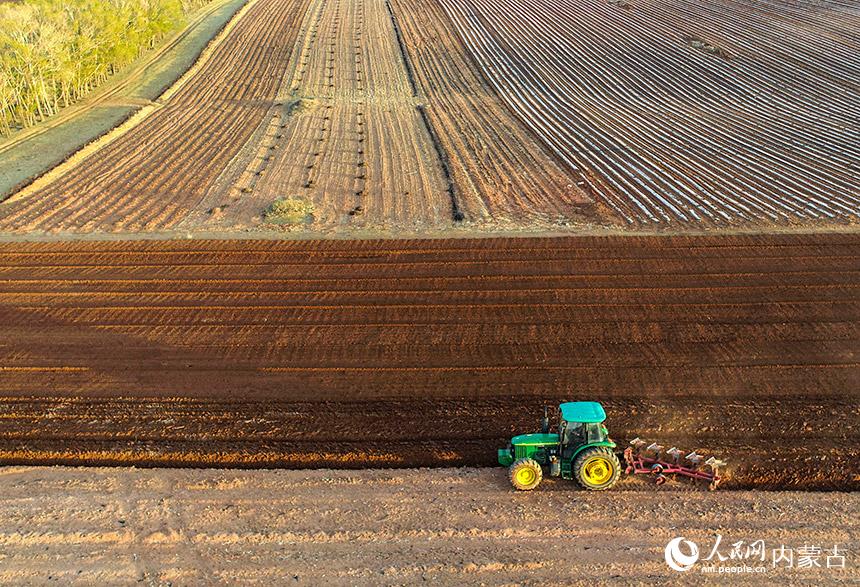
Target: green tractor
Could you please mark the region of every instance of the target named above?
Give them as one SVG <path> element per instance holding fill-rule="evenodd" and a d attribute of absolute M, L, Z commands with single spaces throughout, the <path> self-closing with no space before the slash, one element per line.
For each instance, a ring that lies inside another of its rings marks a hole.
<path fill-rule="evenodd" d="M 597 402 L 570 402 L 560 404 L 560 421 L 557 433 L 549 433 L 549 420 L 545 409 L 541 432 L 516 436 L 512 438 L 507 448 L 498 450 L 498 460 L 501 465 L 509 467 L 511 484 L 518 490 L 527 491 L 535 488 L 542 482 L 545 467 L 550 476 L 576 480 L 583 488 L 596 491 L 610 489 L 617 481 L 621 472 L 621 464 L 614 451 L 616 444 L 609 438 L 607 428 L 602 425 L 606 417 L 603 407 Z"/>

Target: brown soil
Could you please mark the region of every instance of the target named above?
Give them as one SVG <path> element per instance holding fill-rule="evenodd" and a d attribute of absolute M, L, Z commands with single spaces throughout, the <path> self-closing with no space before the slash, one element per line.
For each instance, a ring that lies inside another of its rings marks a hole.
<path fill-rule="evenodd" d="M 198 229 L 229 232 L 243 229 L 312 230 L 397 230 L 410 232 L 451 227 L 461 213 L 441 159 L 446 157 L 423 117 L 390 11 L 384 0 L 258 0 L 211 54 L 163 104 L 132 127 L 118 130 L 111 142 L 63 172 L 54 172 L 48 184 L 17 195 L 0 207 L 0 232 L 139 232 Z M 279 197 L 309 203 L 313 212 L 294 226 L 265 225 L 262 212 Z M 542 165 L 532 157 L 530 165 Z M 554 188 L 544 183 L 535 188 Z"/>
<path fill-rule="evenodd" d="M 391 4 L 401 29 L 405 48 L 414 67 L 417 89 L 425 101 L 428 119 L 437 132 L 450 166 L 456 197 L 466 218 L 473 223 L 559 225 L 587 218 L 596 220 L 594 202 L 577 185 L 584 184 L 579 175 L 561 167 L 548 150 L 487 86 L 452 24 L 437 0 L 393 0 Z"/>
<path fill-rule="evenodd" d="M 629 226 L 716 226 L 856 223 L 860 218 L 860 176 L 852 164 L 860 154 L 856 137 L 860 103 L 858 59 L 860 15 L 851 3 L 827 0 L 812 5 L 744 0 L 715 3 L 710 0 L 641 0 L 624 3 L 588 0 L 437 0 L 484 77 L 502 101 L 583 181 L 591 195 Z"/>
<path fill-rule="evenodd" d="M 536 428 L 541 406 L 562 400 L 595 399 L 607 404 L 611 434 L 623 444 L 635 435 L 688 449 L 706 449 L 730 462 L 728 487 L 858 488 L 860 484 L 858 325 L 858 236 L 852 234 L 806 235 L 389 241 L 176 241 L 16 243 L 0 244 L 0 323 L 4 324 L 1 379 L 0 460 L 5 463 L 60 463 L 241 466 L 328 466 L 490 464 L 511 434 Z"/>
<path fill-rule="evenodd" d="M 850 163 L 860 155 L 854 133 L 860 108 L 856 83 L 857 38 L 848 33 L 859 18 L 847 5 L 829 1 L 810 7 L 789 7 L 743 1 L 719 6 L 699 0 L 685 3 L 649 0 L 632 5 L 590 0 L 528 0 L 253 0 L 181 81 L 125 124 L 0 205 L 0 233 L 121 233 L 188 231 L 397 236 L 490 230 L 579 230 L 598 226 L 655 230 L 750 227 L 842 227 L 860 221 L 860 185 Z M 263 212 L 277 199 L 292 199 L 313 212 L 285 224 L 266 223 Z"/>
<path fill-rule="evenodd" d="M 299 32 L 299 26 L 309 0 L 259 0 L 244 15 L 190 78 L 182 81 L 172 96 L 134 127 L 120 133 L 109 143 L 34 193 L 22 197 L 14 196 L 0 207 L 0 230 L 12 232 L 49 231 L 89 232 L 96 231 L 148 231 L 175 226 L 200 204 L 208 190 L 223 171 L 237 156 L 258 128 L 273 116 L 277 95 Z"/>
<path fill-rule="evenodd" d="M 475 469 L 328 471 L 253 471 L 8 468 L 0 471 L 0 580 L 6 584 L 99 584 L 194 585 L 210 584 L 411 585 L 424 581 L 436 585 L 588 585 L 614 583 L 650 585 L 684 578 L 685 584 L 726 584 L 726 576 L 702 574 L 703 561 L 682 576 L 664 563 L 664 546 L 677 535 L 696 542 L 705 558 L 720 533 L 722 555 L 727 556 L 733 542 L 764 540 L 766 561 L 744 561 L 752 566 L 765 565 L 765 573 L 732 574 L 731 584 L 830 585 L 857 582 L 860 545 L 860 495 L 840 493 L 697 492 L 672 484 L 658 488 L 631 478 L 605 494 L 579 491 L 569 482 L 549 480 L 531 494 L 513 493 L 502 469 Z M 782 545 L 795 549 L 810 545 L 846 554 L 845 569 L 827 568 L 825 554 L 818 560 L 822 568 L 772 568 L 772 550 Z"/>

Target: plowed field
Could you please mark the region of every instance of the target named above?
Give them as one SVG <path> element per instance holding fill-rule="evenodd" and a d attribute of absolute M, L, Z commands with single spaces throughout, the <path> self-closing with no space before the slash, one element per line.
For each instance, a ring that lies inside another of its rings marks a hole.
<path fill-rule="evenodd" d="M 542 404 L 595 398 L 606 403 L 613 435 L 623 442 L 636 435 L 692 449 L 709 449 L 730 462 L 734 487 L 857 488 L 860 481 L 860 367 L 856 355 L 860 333 L 860 237 L 851 234 L 807 235 L 390 241 L 168 241 L 21 243 L 0 245 L 0 358 L 0 463 L 114 463 L 245 466 L 490 464 L 510 433 L 536 428 Z"/>
<path fill-rule="evenodd" d="M 452 202 L 439 158 L 415 101 L 389 12 L 382 0 L 347 2 L 336 0 L 254 0 L 214 45 L 214 49 L 167 94 L 153 112 L 116 130 L 105 144 L 81 160 L 74 160 L 12 199 L 0 209 L 0 231 L 139 232 L 194 228 L 237 230 L 260 224 L 263 211 L 278 198 L 300 199 L 312 203 L 314 226 L 398 226 L 407 230 L 452 222 Z"/>
<path fill-rule="evenodd" d="M 454 76 L 458 94 L 473 87 L 480 94 L 477 100 L 442 103 L 430 112 L 423 106 L 390 5 L 383 0 L 252 0 L 198 64 L 152 108 L 0 205 L 0 232 L 140 232 L 189 230 L 228 231 L 275 227 L 263 223 L 266 208 L 282 197 L 309 205 L 308 217 L 293 222 L 295 230 L 367 229 L 412 232 L 448 228 L 463 220 L 495 220 L 509 223 L 524 219 L 579 220 L 591 202 L 528 133 L 480 83 L 473 68 L 457 73 L 465 54 L 461 49 L 445 67 Z M 461 125 L 432 127 L 443 108 L 467 121 Z M 432 5 L 434 18 L 446 19 L 438 6 Z M 479 121 L 497 119 L 483 131 Z M 494 107 L 475 118 L 476 108 Z M 445 150 L 455 141 L 451 156 Z M 498 160 L 488 152 L 500 151 Z"/>
<path fill-rule="evenodd" d="M 490 84 L 515 113 L 587 184 L 588 191 L 630 225 L 696 224 L 713 225 L 856 221 L 860 218 L 860 174 L 856 168 L 860 131 L 860 10 L 855 2 L 839 0 L 820 2 L 772 0 L 439 0 Z"/>
<path fill-rule="evenodd" d="M 611 210 L 596 215 L 594 201 L 578 187 L 579 176 L 558 162 L 494 92 L 488 88 L 455 29 L 437 0 L 392 0 L 391 4 L 402 34 L 403 44 L 414 70 L 417 90 L 424 100 L 428 120 L 437 133 L 452 178 L 454 194 L 459 208 L 468 220 L 477 224 L 561 225 L 579 220 L 611 217 Z"/>
<path fill-rule="evenodd" d="M 0 230 L 24 232 L 48 230 L 57 231 L 144 231 L 175 226 L 199 203 L 220 173 L 239 153 L 258 127 L 272 114 L 273 105 L 298 34 L 300 21 L 307 7 L 305 0 L 261 0 L 248 6 L 206 59 L 181 80 L 170 98 L 140 123 L 115 137 L 106 145 L 65 171 L 60 177 L 27 196 L 13 196 L 0 213 Z"/>
<path fill-rule="evenodd" d="M 367 236 L 397 236 L 475 230 L 565 230 L 585 226 L 682 230 L 694 227 L 848 225 L 860 220 L 860 175 L 857 170 L 860 105 L 860 14 L 854 4 L 840 0 L 795 3 L 742 0 L 538 0 L 251 0 L 180 82 L 126 123 L 0 204 L 0 232 L 25 233 L 284 231 Z M 297 212 L 286 220 L 264 215 L 276 200 L 288 200 Z"/>

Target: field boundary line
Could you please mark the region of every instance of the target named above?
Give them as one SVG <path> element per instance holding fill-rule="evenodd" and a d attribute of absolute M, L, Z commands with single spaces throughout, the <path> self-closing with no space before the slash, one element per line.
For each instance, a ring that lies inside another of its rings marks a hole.
<path fill-rule="evenodd" d="M 221 278 L 200 278 L 182 279 L 180 283 L 199 284 L 225 284 L 229 283 L 250 284 L 285 283 L 308 284 L 344 281 L 360 282 L 390 281 L 390 278 L 381 277 L 325 278 L 292 278 L 285 277 L 260 279 L 254 278 L 245 279 Z M 176 279 L 162 278 L 119 278 L 115 279 L 99 278 L 48 278 L 39 279 L 26 279 L 0 278 L 0 284 L 32 284 L 43 283 L 87 285 L 111 283 L 112 284 L 170 284 L 180 282 Z M 468 276 L 398 277 L 398 281 L 412 281 L 429 280 L 449 282 L 454 281 L 523 281 L 532 280 L 543 281 L 553 279 L 569 278 L 569 274 L 535 274 L 531 275 L 487 275 L 478 279 Z M 710 277 L 741 276 L 809 275 L 814 276 L 820 273 L 815 271 L 776 271 L 767 273 L 759 272 L 731 272 L 694 274 Z M 588 274 L 588 277 L 605 277 L 609 276 L 628 277 L 632 275 L 643 277 L 656 275 L 674 277 L 683 277 L 693 275 L 688 273 L 629 273 L 627 274 Z M 852 273 L 860 273 L 860 271 L 843 270 L 839 274 Z M 776 285 L 758 284 L 762 286 L 778 287 Z"/>
<path fill-rule="evenodd" d="M 62 306 L 50 305 L 22 305 L 15 309 L 26 312 L 51 311 L 136 311 L 247 311 L 251 310 L 274 311 L 312 311 L 418 309 L 471 308 L 484 309 L 507 309 L 530 308 L 550 309 L 559 308 L 641 308 L 661 307 L 670 308 L 698 306 L 713 308 L 768 307 L 782 305 L 811 306 L 822 305 L 852 305 L 860 303 L 859 298 L 834 301 L 828 300 L 776 300 L 741 302 L 669 302 L 635 303 L 592 302 L 582 303 L 554 302 L 532 303 L 526 301 L 505 303 L 498 302 L 482 303 L 397 303 L 375 304 L 307 304 L 283 305 L 274 304 L 242 305 L 172 305 L 166 304 L 106 306 L 102 305 L 80 306 L 66 305 Z"/>
<path fill-rule="evenodd" d="M 323 372 L 345 371 L 358 372 L 474 372 L 548 371 L 567 371 L 598 370 L 605 367 L 590 365 L 507 365 L 443 366 L 402 366 L 380 367 L 337 366 L 257 367 L 257 371 L 273 373 Z M 699 365 L 696 369 L 768 369 L 843 368 L 850 369 L 860 366 L 859 362 L 848 362 L 844 363 L 815 363 L 811 364 L 789 363 L 725 364 Z M 656 365 L 643 364 L 639 365 L 612 365 L 611 369 L 641 370 L 653 369 Z M 684 363 L 659 365 L 665 368 L 689 368 Z M 157 367 L 148 370 L 161 369 Z"/>
<path fill-rule="evenodd" d="M 400 53 L 406 70 L 407 76 L 412 92 L 413 97 L 419 98 L 419 94 L 413 66 L 405 47 L 400 27 L 389 0 L 385 0 L 385 5 L 393 28 Z"/>
<path fill-rule="evenodd" d="M 67 173 L 90 156 L 113 142 L 140 124 L 151 114 L 159 109 L 208 63 L 216 49 L 221 45 L 244 17 L 260 0 L 249 0 L 246 4 L 231 17 L 229 21 L 202 51 L 193 65 L 173 84 L 154 100 L 137 111 L 123 123 L 81 148 L 64 161 L 36 179 L 22 189 L 8 197 L 3 203 L 9 203 L 25 199 Z M 221 0 L 216 0 L 220 8 Z"/>
<path fill-rule="evenodd" d="M 746 290 L 761 289 L 782 291 L 792 289 L 812 290 L 817 289 L 851 289 L 860 288 L 860 283 L 846 284 L 808 283 L 806 284 L 784 285 L 763 284 L 741 285 L 663 286 L 659 285 L 649 286 L 612 287 L 571 286 L 538 288 L 454 289 L 432 288 L 408 289 L 345 289 L 280 290 L 236 289 L 211 291 L 195 290 L 124 291 L 120 290 L 84 291 L 0 291 L 0 300 L 4 297 L 99 297 L 112 297 L 129 296 L 148 297 L 159 296 L 170 297 L 181 296 L 185 297 L 210 296 L 254 297 L 271 296 L 296 297 L 302 296 L 335 294 L 347 296 L 368 295 L 375 296 L 404 295 L 464 294 L 552 293 L 593 292 L 620 292 L 683 291 L 687 292 L 721 290 Z"/>
<path fill-rule="evenodd" d="M 474 258 L 439 261 L 431 259 L 425 260 L 404 261 L 392 260 L 388 262 L 375 260 L 368 261 L 354 257 L 340 257 L 328 263 L 294 261 L 278 263 L 278 268 L 319 266 L 330 267 L 352 266 L 377 267 L 434 266 L 491 265 L 505 264 L 514 266 L 542 264 L 579 263 L 580 267 L 588 263 L 605 262 L 635 262 L 642 266 L 643 261 L 667 263 L 674 262 L 684 264 L 705 259 L 721 259 L 714 257 L 708 257 L 685 259 L 680 257 L 676 258 L 654 257 L 643 258 L 635 257 L 604 257 L 582 258 L 575 257 L 526 259 L 509 258 L 491 259 Z M 0 269 L 57 269 L 80 268 L 114 269 L 119 268 L 164 268 L 168 269 L 202 267 L 212 267 L 211 263 L 201 261 L 181 263 L 116 263 L 109 265 L 93 262 L 54 264 L 29 264 L 15 263 L 8 265 L 0 264 Z M 730 257 L 727 261 L 754 261 L 764 259 L 772 261 L 781 259 L 798 260 L 852 260 L 855 255 L 799 255 L 795 256 L 781 255 L 762 257 L 752 255 Z M 236 262 L 219 262 L 220 267 L 238 267 L 242 268 L 259 267 L 271 267 L 274 262 L 256 261 Z M 617 271 L 610 273 L 583 273 L 579 275 L 618 275 Z M 822 269 L 813 273 L 834 271 L 832 269 Z M 657 270 L 656 274 L 671 274 Z M 775 271 L 772 273 L 787 273 L 784 271 Z"/>

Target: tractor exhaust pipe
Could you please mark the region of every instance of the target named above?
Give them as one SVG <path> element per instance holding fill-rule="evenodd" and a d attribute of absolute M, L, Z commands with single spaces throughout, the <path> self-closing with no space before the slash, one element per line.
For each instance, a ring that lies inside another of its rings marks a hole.
<path fill-rule="evenodd" d="M 545 434 L 549 432 L 549 425 L 548 408 L 546 405 L 544 408 L 544 415 L 541 424 L 541 432 Z"/>

